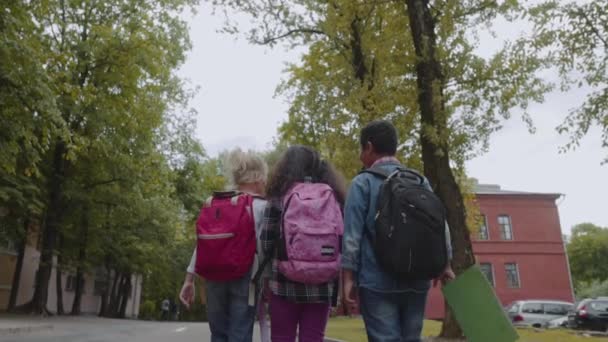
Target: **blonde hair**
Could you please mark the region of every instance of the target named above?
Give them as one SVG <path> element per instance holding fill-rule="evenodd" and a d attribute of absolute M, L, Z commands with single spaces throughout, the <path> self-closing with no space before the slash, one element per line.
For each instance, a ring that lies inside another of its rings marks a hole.
<path fill-rule="evenodd" d="M 228 178 L 230 185 L 235 187 L 239 185 L 260 182 L 266 182 L 268 171 L 268 167 L 266 163 L 258 154 L 251 150 L 246 152 L 243 151 L 239 148 L 235 148 L 227 153 L 224 159 L 224 169 Z"/>

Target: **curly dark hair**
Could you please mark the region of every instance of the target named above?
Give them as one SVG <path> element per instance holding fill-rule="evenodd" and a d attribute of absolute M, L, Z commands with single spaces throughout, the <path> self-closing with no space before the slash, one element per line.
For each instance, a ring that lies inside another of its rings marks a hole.
<path fill-rule="evenodd" d="M 270 198 L 282 198 L 295 183 L 304 181 L 308 178 L 315 182 L 328 184 L 334 191 L 338 201 L 343 207 L 346 197 L 346 187 L 344 178 L 330 163 L 322 159 L 319 153 L 315 150 L 309 147 L 300 145 L 294 145 L 287 149 L 276 164 L 271 172 L 267 186 L 266 195 Z"/>

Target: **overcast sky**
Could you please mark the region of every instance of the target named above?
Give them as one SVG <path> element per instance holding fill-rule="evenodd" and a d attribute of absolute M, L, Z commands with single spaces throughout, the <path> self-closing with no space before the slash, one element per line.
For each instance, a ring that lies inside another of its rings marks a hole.
<path fill-rule="evenodd" d="M 261 150 L 268 148 L 275 135 L 278 124 L 285 119 L 288 106 L 284 99 L 274 97 L 275 88 L 284 76 L 285 62 L 296 62 L 300 53 L 279 48 L 272 49 L 251 45 L 241 37 L 240 39 L 215 32 L 222 24 L 222 18 L 212 16 L 208 5 L 202 4 L 196 16 L 187 15 L 193 47 L 179 75 L 190 80 L 192 86 L 200 86 L 200 91 L 191 104 L 199 112 L 197 135 L 211 156 L 222 150 L 237 146 Z M 468 174 L 483 183 L 501 184 L 502 189 L 539 192 L 561 193 L 565 195 L 558 203 L 563 232 L 569 234 L 571 227 L 577 223 L 589 222 L 608 227 L 608 165 L 601 166 L 600 162 L 608 151 L 600 149 L 600 132 L 596 129 L 584 139 L 578 150 L 560 155 L 558 147 L 567 142 L 567 138 L 558 134 L 555 128 L 567 114 L 568 109 L 581 102 L 584 97 L 584 91 L 549 94 L 545 103 L 530 107 L 537 129 L 536 134 L 530 135 L 525 126 L 517 116 L 505 123 L 503 129 L 491 138 L 490 152 L 467 163 Z M 479 48 L 488 51 L 497 47 L 496 40 L 483 39 Z"/>

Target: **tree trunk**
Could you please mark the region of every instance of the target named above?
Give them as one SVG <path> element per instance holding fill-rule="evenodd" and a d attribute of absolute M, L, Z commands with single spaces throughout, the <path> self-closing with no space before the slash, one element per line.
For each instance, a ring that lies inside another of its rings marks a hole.
<path fill-rule="evenodd" d="M 57 315 L 64 315 L 65 313 L 63 305 L 63 297 L 62 274 L 62 254 L 61 256 L 63 245 L 63 236 L 59 235 L 59 244 L 58 248 L 59 252 L 57 256 L 56 275 L 56 287 L 57 309 Z"/>
<path fill-rule="evenodd" d="M 367 90 L 370 91 L 374 88 L 375 60 L 372 60 L 372 67 L 371 74 L 366 63 L 366 57 L 361 34 L 361 19 L 356 16 L 351 22 L 350 29 L 350 34 L 351 60 L 351 64 L 355 78 L 360 81 L 361 86 L 363 86 L 367 83 Z M 364 112 L 359 115 L 361 121 L 363 122 L 375 117 L 374 106 L 367 94 L 365 97 L 360 99 L 361 106 Z"/>
<path fill-rule="evenodd" d="M 459 274 L 475 263 L 468 229 L 466 225 L 466 214 L 463 197 L 450 166 L 449 150 L 447 144 L 449 134 L 443 94 L 444 80 L 440 63 L 436 55 L 436 45 L 435 24 L 433 16 L 429 9 L 429 0 L 406 0 L 411 31 L 414 42 L 417 58 L 416 71 L 417 75 L 418 99 L 421 116 L 421 127 L 420 136 L 425 174 L 433 185 L 436 192 L 446 206 L 448 222 L 450 226 L 454 253 L 452 263 L 455 273 Z M 446 305 L 446 314 L 440 336 L 448 338 L 457 338 L 462 337 L 462 332 L 450 309 Z"/>
<path fill-rule="evenodd" d="M 107 317 L 112 317 L 115 311 L 116 311 L 117 303 L 117 294 L 119 286 L 121 279 L 121 274 L 115 271 L 113 282 L 113 284 L 109 295 L 109 299 L 108 304 L 109 302 L 107 313 Z"/>
<path fill-rule="evenodd" d="M 125 318 L 127 305 L 129 299 L 129 295 L 131 291 L 132 287 L 131 278 L 131 274 L 127 273 L 124 278 L 124 282 L 121 293 L 121 301 L 119 310 L 118 315 L 119 318 Z"/>
<path fill-rule="evenodd" d="M 101 306 L 100 311 L 98 316 L 103 317 L 107 316 L 108 309 L 109 305 L 109 296 L 110 290 L 109 285 L 111 281 L 111 270 L 109 266 L 109 257 L 110 256 L 106 255 L 105 260 L 106 265 L 105 265 L 107 273 L 106 276 L 106 280 L 101 298 Z"/>
<path fill-rule="evenodd" d="M 74 299 L 71 311 L 71 315 L 80 315 L 81 311 L 81 301 L 83 289 L 82 287 L 83 283 L 83 264 L 86 258 L 86 251 L 88 240 L 89 220 L 88 215 L 89 209 L 88 205 L 85 204 L 83 208 L 81 224 L 81 230 L 80 234 L 81 238 L 81 242 L 79 248 L 78 263 L 76 275 L 76 285 L 75 290 Z"/>
<path fill-rule="evenodd" d="M 44 222 L 41 253 L 37 278 L 35 286 L 35 290 L 30 309 L 32 313 L 39 314 L 50 314 L 47 308 L 48 290 L 53 262 L 53 257 L 59 224 L 60 224 L 62 213 L 61 201 L 63 190 L 63 183 L 66 147 L 64 141 L 57 141 L 53 157 L 52 174 L 49 180 L 48 186 L 49 192 L 49 199 L 48 208 Z"/>
<path fill-rule="evenodd" d="M 13 278 L 10 295 L 9 302 L 7 310 L 11 312 L 15 311 L 19 289 L 25 251 L 27 244 L 28 235 L 29 229 L 29 218 L 26 218 L 24 222 L 24 235 L 19 244 L 18 249 L 18 254 L 15 269 L 13 274 Z"/>

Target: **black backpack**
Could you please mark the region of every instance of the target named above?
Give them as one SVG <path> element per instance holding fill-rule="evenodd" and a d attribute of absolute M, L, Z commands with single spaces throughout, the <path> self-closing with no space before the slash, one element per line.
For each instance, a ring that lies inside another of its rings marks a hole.
<path fill-rule="evenodd" d="M 384 179 L 377 203 L 377 210 L 375 222 L 375 237 L 366 229 L 366 235 L 370 238 L 378 263 L 383 270 L 398 280 L 420 280 L 433 279 L 439 276 L 445 268 L 448 261 L 445 230 L 446 213 L 443 204 L 435 194 L 424 186 L 424 177 L 415 171 L 400 167 L 393 172 L 389 174 L 380 167 L 373 167 L 361 172 L 373 174 Z"/>

